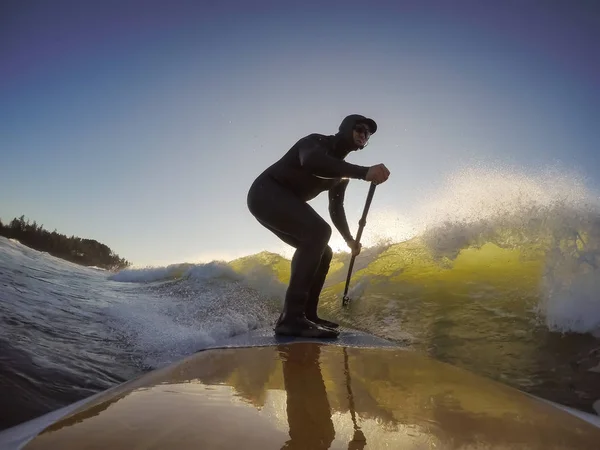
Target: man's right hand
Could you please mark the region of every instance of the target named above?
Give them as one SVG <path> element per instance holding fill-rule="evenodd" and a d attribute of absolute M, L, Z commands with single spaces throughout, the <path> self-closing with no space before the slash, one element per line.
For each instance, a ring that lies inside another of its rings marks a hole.
<path fill-rule="evenodd" d="M 384 182 L 389 178 L 390 172 L 384 164 L 376 164 L 378 165 L 371 166 L 368 171 L 366 175 L 366 181 L 372 182 L 376 184 L 380 184 Z"/>

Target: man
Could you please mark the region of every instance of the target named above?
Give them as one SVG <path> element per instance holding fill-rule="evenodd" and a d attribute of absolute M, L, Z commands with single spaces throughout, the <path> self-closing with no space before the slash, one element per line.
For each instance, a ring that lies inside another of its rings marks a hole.
<path fill-rule="evenodd" d="M 366 167 L 347 163 L 344 159 L 350 152 L 364 148 L 377 129 L 376 121 L 354 113 L 344 118 L 336 135 L 311 134 L 299 140 L 286 154 L 257 177 L 248 192 L 247 203 L 249 210 L 259 222 L 285 242 L 296 249 L 291 262 L 291 276 L 282 313 L 275 327 L 275 333 L 281 335 L 328 338 L 334 338 L 339 335 L 338 324 L 318 318 L 317 307 L 333 253 L 328 243 L 331 235 L 331 227 L 314 210 L 307 202 L 322 192 L 329 191 L 329 211 L 333 223 L 355 256 L 360 253 L 360 245 L 356 243 L 348 227 L 343 204 L 345 191 L 350 178 L 358 179 L 379 184 L 387 181 L 390 171 L 382 164 Z"/>

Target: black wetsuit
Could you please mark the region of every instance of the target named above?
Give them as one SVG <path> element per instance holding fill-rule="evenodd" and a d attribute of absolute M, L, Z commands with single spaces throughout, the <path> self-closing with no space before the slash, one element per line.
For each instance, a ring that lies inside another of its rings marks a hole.
<path fill-rule="evenodd" d="M 316 213 L 307 202 L 325 191 L 329 191 L 329 210 L 332 221 L 346 241 L 354 239 L 349 230 L 343 206 L 345 191 L 350 178 L 365 180 L 369 168 L 348 163 L 344 159 L 352 149 L 347 132 L 330 136 L 312 134 L 301 139 L 280 159 L 258 176 L 248 192 L 247 204 L 250 211 L 260 223 L 296 250 L 292 259 L 291 277 L 286 294 L 285 305 L 279 323 L 287 317 L 296 317 L 300 315 L 319 325 L 338 325 L 317 318 L 317 304 L 329 267 L 333 252 L 328 243 L 332 230 L 328 223 Z"/>

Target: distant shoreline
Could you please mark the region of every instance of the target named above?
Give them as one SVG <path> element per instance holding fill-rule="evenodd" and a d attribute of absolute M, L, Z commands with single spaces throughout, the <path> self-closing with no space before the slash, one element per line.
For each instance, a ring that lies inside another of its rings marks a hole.
<path fill-rule="evenodd" d="M 122 258 L 111 250 L 108 246 L 92 239 L 86 239 L 74 236 L 68 237 L 55 231 L 49 232 L 35 222 L 31 223 L 23 215 L 19 218 L 14 218 L 9 224 L 5 225 L 0 221 L 0 235 L 9 239 L 14 239 L 26 246 L 35 250 L 46 252 L 55 257 L 77 264 L 88 267 L 92 266 L 111 271 L 116 271 L 131 266 L 132 263 Z"/>

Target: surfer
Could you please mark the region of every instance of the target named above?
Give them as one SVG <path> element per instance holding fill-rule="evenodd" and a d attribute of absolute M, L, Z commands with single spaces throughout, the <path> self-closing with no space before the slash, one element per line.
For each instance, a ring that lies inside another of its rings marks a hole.
<path fill-rule="evenodd" d="M 349 230 L 343 204 L 346 188 L 351 178 L 380 184 L 387 180 L 390 174 L 384 163 L 366 167 L 349 163 L 343 160 L 350 152 L 362 149 L 366 146 L 371 135 L 377 131 L 376 121 L 361 115 L 354 114 L 343 118 L 336 135 L 311 134 L 300 139 L 277 161 L 260 174 L 251 185 L 247 197 L 247 204 L 250 211 L 259 222 L 286 243 L 296 249 L 291 262 L 291 275 L 282 312 L 275 326 L 275 334 L 308 337 L 333 338 L 339 336 L 338 324 L 318 317 L 317 310 L 319 298 L 334 253 L 328 244 L 332 230 L 328 223 L 307 203 L 324 191 L 328 191 L 330 218 L 354 255 L 358 255 L 361 249 Z"/>

